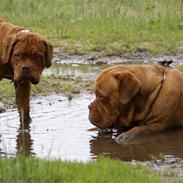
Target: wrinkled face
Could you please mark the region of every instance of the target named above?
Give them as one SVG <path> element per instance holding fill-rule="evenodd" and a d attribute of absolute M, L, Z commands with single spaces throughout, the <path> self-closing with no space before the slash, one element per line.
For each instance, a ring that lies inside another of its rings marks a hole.
<path fill-rule="evenodd" d="M 132 71 L 131 72 L 127 66 L 120 65 L 122 66 L 115 66 L 108 69 L 104 70 L 98 78 L 95 83 L 95 92 L 96 98 L 89 106 L 89 118 L 90 122 L 99 128 L 108 128 L 118 124 L 119 120 L 120 120 L 120 124 L 126 126 L 127 126 L 130 121 L 126 120 L 124 122 L 124 119 L 126 119 L 127 112 L 133 99 L 138 93 L 140 90 L 142 85 L 141 82 Z M 131 68 L 136 68 L 136 66 L 131 66 Z M 123 119 L 122 121 L 121 123 L 121 119 Z"/>
<path fill-rule="evenodd" d="M 119 115 L 119 104 L 120 106 L 119 97 L 119 83 L 116 78 L 111 75 L 110 73 L 106 73 L 99 76 L 100 77 L 96 80 L 95 87 L 95 93 L 96 97 L 94 101 L 89 105 L 89 118 L 90 122 L 99 128 L 107 128 L 114 124 L 116 122 L 117 118 Z"/>
<path fill-rule="evenodd" d="M 11 64 L 13 69 L 14 74 L 13 78 L 15 83 L 24 80 L 30 80 L 32 84 L 36 84 L 40 81 L 40 76 L 45 66 L 46 58 L 46 46 L 45 42 L 40 39 L 37 35 L 31 35 L 27 36 L 26 33 L 21 35 L 15 44 L 12 50 Z"/>

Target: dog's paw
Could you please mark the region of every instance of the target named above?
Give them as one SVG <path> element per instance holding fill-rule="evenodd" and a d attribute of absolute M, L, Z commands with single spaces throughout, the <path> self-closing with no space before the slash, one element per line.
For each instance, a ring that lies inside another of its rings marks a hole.
<path fill-rule="evenodd" d="M 126 132 L 125 132 L 121 134 L 115 138 L 115 141 L 120 144 L 128 144 L 135 140 L 135 138 L 133 132 L 129 131 L 128 131 Z"/>
<path fill-rule="evenodd" d="M 142 141 L 144 141 L 145 137 L 144 139 L 145 135 L 144 130 L 142 130 L 142 129 L 138 127 L 135 127 L 130 130 L 126 132 L 122 133 L 118 136 L 115 139 L 116 142 L 120 144 L 131 144 L 138 143 Z"/>

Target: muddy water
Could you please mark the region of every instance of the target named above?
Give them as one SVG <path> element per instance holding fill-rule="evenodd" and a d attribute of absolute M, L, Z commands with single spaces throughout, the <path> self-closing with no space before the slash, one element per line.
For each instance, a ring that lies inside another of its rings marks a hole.
<path fill-rule="evenodd" d="M 173 155 L 176 157 L 183 157 L 183 130 L 171 131 L 157 135 L 136 144 L 128 145 L 119 145 L 114 141 L 115 133 L 100 134 L 96 131 L 86 131 L 93 126 L 88 122 L 88 112 L 87 105 L 93 98 L 93 96 L 89 94 L 85 94 L 73 98 L 73 100 L 68 100 L 68 98 L 60 95 L 53 95 L 46 97 L 41 97 L 34 99 L 31 104 L 31 111 L 32 121 L 30 125 L 23 127 L 27 130 L 20 130 L 22 128 L 18 119 L 18 115 L 16 110 L 12 109 L 0 114 L 0 151 L 2 156 L 16 155 L 18 153 L 33 154 L 37 157 L 54 159 L 56 158 L 70 160 L 85 161 L 96 158 L 101 155 L 109 156 L 113 158 L 117 158 L 126 161 L 130 161 L 134 159 L 143 161 L 150 159 L 152 155 L 157 157 L 161 155 Z"/>
<path fill-rule="evenodd" d="M 91 95 L 78 96 L 72 100 L 68 100 L 68 98 L 63 96 L 55 95 L 46 97 L 42 97 L 34 99 L 31 104 L 31 110 L 32 122 L 26 128 L 23 132 L 21 129 L 22 128 L 19 121 L 17 111 L 13 109 L 6 112 L 0 114 L 0 135 L 1 133 L 0 141 L 0 151 L 4 154 L 11 155 L 15 155 L 18 151 L 23 153 L 30 154 L 34 154 L 39 157 L 44 158 L 57 158 L 73 160 L 86 160 L 90 159 L 89 141 L 92 139 L 92 134 L 86 131 L 91 126 L 87 119 L 87 115 L 88 111 L 87 106 L 92 97 Z"/>
<path fill-rule="evenodd" d="M 171 155 L 175 157 L 183 158 L 183 130 L 178 130 L 170 131 L 156 135 L 150 138 L 142 139 L 142 141 L 135 144 L 127 145 L 119 145 L 114 140 L 116 133 L 101 134 L 96 131 L 88 131 L 86 130 L 93 127 L 88 120 L 88 110 L 87 106 L 94 96 L 90 94 L 81 94 L 75 96 L 72 100 L 68 100 L 68 98 L 62 95 L 52 95 L 44 97 L 33 98 L 31 102 L 31 110 L 32 122 L 24 127 L 24 131 L 19 121 L 18 114 L 16 109 L 10 109 L 3 113 L 0 113 L 0 156 L 14 156 L 19 153 L 22 153 L 27 155 L 32 154 L 40 158 L 59 159 L 68 160 L 87 161 L 93 159 L 95 159 L 101 155 L 107 156 L 125 161 L 138 160 L 145 161 L 150 159 L 154 156 L 158 157 L 164 155 Z M 55 67 L 50 71 L 45 71 L 44 75 L 57 74 L 55 75 L 76 76 L 92 79 L 100 71 L 101 67 L 97 66 L 87 66 L 81 69 L 81 66 L 76 65 L 69 66 Z"/>

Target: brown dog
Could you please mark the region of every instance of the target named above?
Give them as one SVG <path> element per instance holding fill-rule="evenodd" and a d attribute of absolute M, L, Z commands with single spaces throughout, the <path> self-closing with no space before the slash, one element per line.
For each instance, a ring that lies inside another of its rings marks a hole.
<path fill-rule="evenodd" d="M 41 74 L 45 67 L 50 67 L 53 54 L 53 47 L 48 41 L 38 34 L 22 27 L 17 26 L 7 23 L 0 18 L 0 79 L 7 78 L 13 81 L 15 86 L 16 94 L 16 101 L 18 108 L 20 116 L 20 121 L 26 122 L 30 120 L 29 113 L 29 105 L 30 99 L 31 83 L 35 84 L 39 83 Z"/>
<path fill-rule="evenodd" d="M 160 65 L 117 65 L 119 66 L 114 66 L 105 70 L 100 74 L 95 83 L 95 90 L 96 98 L 89 106 L 89 121 L 100 129 L 107 128 L 118 127 L 116 128 L 125 127 L 129 129 L 129 130 L 121 134 L 116 138 L 117 142 L 128 143 L 144 135 L 156 132 L 183 124 L 183 73 L 177 70 L 164 67 Z"/>

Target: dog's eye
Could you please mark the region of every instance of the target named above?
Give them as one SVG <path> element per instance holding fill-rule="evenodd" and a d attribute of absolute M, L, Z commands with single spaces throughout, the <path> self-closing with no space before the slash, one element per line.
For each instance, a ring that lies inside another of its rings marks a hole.
<path fill-rule="evenodd" d="M 14 56 L 16 59 L 21 59 L 23 57 L 22 53 L 15 53 Z"/>
<path fill-rule="evenodd" d="M 40 54 L 36 53 L 33 55 L 33 56 L 35 60 L 39 60 L 38 61 L 42 59 L 42 56 Z"/>

